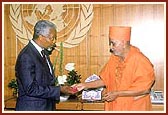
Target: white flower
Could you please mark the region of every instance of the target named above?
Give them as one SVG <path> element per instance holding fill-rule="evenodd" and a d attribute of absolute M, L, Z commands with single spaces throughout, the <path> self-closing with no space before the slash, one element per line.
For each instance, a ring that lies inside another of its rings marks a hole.
<path fill-rule="evenodd" d="M 57 81 L 58 79 L 58 84 L 63 84 L 68 81 L 66 80 L 67 78 L 67 76 L 65 75 L 62 76 L 58 76 Z"/>
<path fill-rule="evenodd" d="M 65 65 L 65 69 L 69 71 L 71 71 L 75 69 L 74 65 L 76 64 L 74 63 L 68 63 Z"/>

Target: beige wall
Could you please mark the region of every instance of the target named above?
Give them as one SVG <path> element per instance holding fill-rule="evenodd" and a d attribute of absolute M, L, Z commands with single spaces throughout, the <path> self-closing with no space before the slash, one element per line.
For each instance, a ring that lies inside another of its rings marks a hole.
<path fill-rule="evenodd" d="M 164 90 L 164 63 L 165 43 L 164 10 L 164 4 L 94 4 L 93 6 L 94 15 L 92 25 L 90 30 L 88 34 L 84 40 L 77 47 L 71 48 L 64 48 L 64 65 L 69 62 L 74 62 L 76 66 L 75 66 L 78 73 L 82 75 L 82 82 L 89 76 L 94 73 L 98 75 L 100 71 L 109 58 L 110 54 L 109 52 L 108 39 L 108 29 L 110 25 L 117 25 L 132 26 L 132 39 L 131 43 L 136 46 L 140 48 L 143 53 L 149 58 L 154 65 L 155 69 L 156 78 L 156 82 L 154 86 L 154 90 Z M 9 17 L 9 5 L 5 5 L 4 8 L 4 67 L 4 84 L 5 96 L 9 96 L 13 94 L 11 92 L 8 88 L 7 85 L 12 78 L 15 78 L 14 68 L 17 55 L 24 45 L 18 40 L 17 41 L 15 33 L 12 28 L 11 23 Z M 54 51 L 51 57 L 52 62 L 53 61 L 58 52 Z"/>

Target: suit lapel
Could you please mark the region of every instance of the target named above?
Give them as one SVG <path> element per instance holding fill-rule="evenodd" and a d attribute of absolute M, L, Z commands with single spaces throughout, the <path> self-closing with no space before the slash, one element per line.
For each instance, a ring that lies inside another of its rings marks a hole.
<path fill-rule="evenodd" d="M 52 75 L 50 72 L 50 70 L 46 62 L 45 64 L 43 58 L 35 47 L 30 41 L 28 45 L 29 46 L 33 53 L 33 55 L 37 55 L 37 59 L 41 62 L 42 62 L 46 71 L 48 72 L 54 77 L 55 77 L 52 66 L 52 64 L 48 56 L 47 57 L 48 60 L 52 70 Z"/>
<path fill-rule="evenodd" d="M 49 62 L 52 72 L 52 75 L 55 76 L 52 63 L 51 62 L 49 56 L 47 56 L 47 58 Z"/>

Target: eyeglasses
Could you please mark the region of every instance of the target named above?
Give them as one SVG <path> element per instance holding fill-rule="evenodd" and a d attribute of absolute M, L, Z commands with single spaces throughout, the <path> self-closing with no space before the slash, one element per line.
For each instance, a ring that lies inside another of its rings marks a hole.
<path fill-rule="evenodd" d="M 56 40 L 56 36 L 52 37 L 47 37 L 52 41 Z"/>
<path fill-rule="evenodd" d="M 109 46 L 114 47 L 116 47 L 120 45 L 120 42 L 118 41 L 109 41 Z"/>

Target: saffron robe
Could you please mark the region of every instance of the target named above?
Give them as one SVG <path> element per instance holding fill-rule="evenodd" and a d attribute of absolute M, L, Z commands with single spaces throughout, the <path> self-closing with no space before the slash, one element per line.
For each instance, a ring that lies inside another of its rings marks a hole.
<path fill-rule="evenodd" d="M 107 92 L 116 91 L 121 91 L 125 90 L 134 91 L 139 91 L 146 90 L 151 88 L 155 78 L 154 75 L 154 71 L 153 66 L 147 57 L 142 54 L 139 49 L 133 46 L 131 46 L 128 54 L 124 61 L 122 62 L 119 61 L 119 57 L 112 55 L 107 63 L 100 73 L 101 78 L 104 82 L 106 86 L 107 90 Z M 152 106 L 149 93 L 148 94 L 136 99 L 132 96 L 122 97 L 118 97 L 113 101 L 109 102 L 105 101 L 105 110 L 108 111 L 150 111 Z"/>

